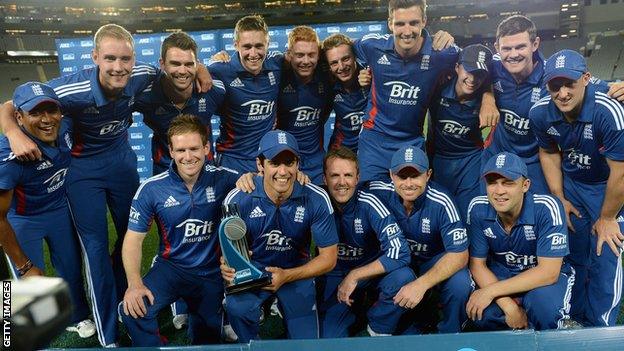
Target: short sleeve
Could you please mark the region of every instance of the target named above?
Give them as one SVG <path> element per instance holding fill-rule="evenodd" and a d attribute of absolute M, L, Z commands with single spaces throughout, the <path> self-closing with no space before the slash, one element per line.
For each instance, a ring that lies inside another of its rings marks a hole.
<path fill-rule="evenodd" d="M 469 207 L 468 218 L 468 235 L 470 243 L 470 256 L 478 258 L 486 258 L 489 252 L 489 244 L 485 235 L 480 213 L 481 206 L 475 204 L 475 200 L 474 199 Z"/>
<path fill-rule="evenodd" d="M 22 175 L 22 166 L 15 158 L 15 157 L 11 151 L 0 153 L 0 189 L 5 190 L 10 190 L 15 188 L 19 183 L 20 179 Z"/>
<path fill-rule="evenodd" d="M 568 232 L 565 213 L 562 205 L 559 200 L 551 196 L 545 195 L 534 195 L 535 209 L 538 210 L 536 218 L 536 230 L 538 234 L 537 239 L 537 257 L 564 257 L 569 253 L 568 240 Z"/>
<path fill-rule="evenodd" d="M 313 196 L 312 203 L 314 206 L 314 214 L 312 219 L 311 228 L 312 237 L 317 247 L 326 247 L 334 245 L 339 242 L 338 238 L 336 225 L 330 200 L 326 192 L 322 188 L 308 183 L 307 187 L 311 189 L 315 195 Z"/>
<path fill-rule="evenodd" d="M 154 204 L 153 204 L 150 190 L 149 187 L 139 187 L 132 201 L 128 223 L 128 229 L 141 233 L 147 233 L 154 215 Z"/>
<path fill-rule="evenodd" d="M 356 40 L 354 42 L 352 47 L 358 63 L 363 67 L 367 67 L 368 65 L 368 58 L 366 54 L 366 47 L 365 49 L 366 36 L 364 36 L 364 38 Z"/>
<path fill-rule="evenodd" d="M 550 135 L 546 133 L 546 129 L 543 122 L 548 109 L 543 106 L 534 106 L 529 113 L 529 128 L 534 132 L 539 147 L 546 150 L 552 151 L 557 149 L 557 141 Z"/>
<path fill-rule="evenodd" d="M 460 218 L 459 213 L 455 204 L 448 195 L 438 192 L 433 189 L 428 190 L 438 199 L 437 201 L 439 205 L 438 212 L 439 231 L 446 251 L 449 252 L 461 252 L 468 249 L 468 240 L 466 228 Z"/>
<path fill-rule="evenodd" d="M 600 139 L 599 144 L 602 148 L 602 154 L 608 159 L 616 161 L 624 161 L 624 105 L 608 97 L 604 94 L 596 93 L 596 103 L 601 106 L 599 119 L 594 118 L 594 128 L 596 128 L 596 122 L 599 130 L 595 130 Z"/>
<path fill-rule="evenodd" d="M 409 247 L 402 231 L 392 214 L 380 200 L 372 194 L 364 193 L 359 194 L 360 201 L 366 204 L 368 208 L 369 221 L 375 232 L 380 243 L 382 255 L 378 258 L 387 273 L 410 263 L 410 252 Z"/>

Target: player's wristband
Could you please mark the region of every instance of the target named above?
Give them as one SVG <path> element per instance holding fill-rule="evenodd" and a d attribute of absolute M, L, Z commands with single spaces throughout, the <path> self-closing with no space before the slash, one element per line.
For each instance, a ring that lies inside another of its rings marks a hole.
<path fill-rule="evenodd" d="M 33 266 L 32 260 L 28 259 L 25 264 L 20 267 L 17 268 L 18 274 L 20 277 L 25 275 Z"/>

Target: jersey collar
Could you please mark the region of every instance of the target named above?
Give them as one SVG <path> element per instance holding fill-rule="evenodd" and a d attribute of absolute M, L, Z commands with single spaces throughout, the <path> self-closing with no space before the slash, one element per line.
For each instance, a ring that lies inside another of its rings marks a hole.
<path fill-rule="evenodd" d="M 103 92 L 98 77 L 100 69 L 97 65 L 92 71 L 90 76 L 91 86 L 91 91 L 95 100 L 97 107 L 103 106 L 111 102 L 108 99 Z M 122 96 L 129 97 L 133 96 L 130 86 L 132 79 L 132 75 L 128 81 L 121 94 Z"/>
<path fill-rule="evenodd" d="M 545 60 L 543 56 L 538 49 L 533 55 L 533 61 L 537 63 L 537 64 L 527 79 L 526 82 L 532 85 L 540 87 L 544 86 L 543 78 L 544 74 L 544 68 Z"/>
<path fill-rule="evenodd" d="M 166 74 L 162 71 L 158 77 L 153 84 L 152 89 L 154 93 L 151 97 L 151 101 L 149 102 L 156 103 L 162 103 L 163 101 L 167 102 L 170 106 L 175 106 L 169 97 L 165 95 L 163 88 L 164 80 L 166 78 Z M 198 92 L 197 94 L 195 87 L 195 83 L 193 83 L 193 91 L 191 97 L 187 101 L 185 107 L 192 106 L 197 99 Z"/>
<path fill-rule="evenodd" d="M 426 195 L 429 189 L 429 185 L 427 185 L 425 190 L 414 202 L 414 204 L 411 212 L 406 214 L 407 217 L 411 216 L 414 213 L 422 208 L 424 204 L 426 197 Z M 403 201 L 399 194 L 397 193 L 395 188 L 392 196 L 392 200 L 400 207 L 398 207 L 404 210 Z M 402 211 L 403 214 L 406 211 Z"/>
<path fill-rule="evenodd" d="M 522 209 L 519 218 L 514 226 L 519 225 L 534 225 L 535 223 L 534 205 L 533 200 L 533 195 L 530 191 L 524 194 Z M 495 210 L 491 204 L 488 207 L 488 211 L 486 219 L 493 221 L 497 221 L 497 214 Z"/>
<path fill-rule="evenodd" d="M 183 180 L 178 173 L 177 168 L 177 167 L 174 160 L 172 160 L 169 165 L 169 167 L 168 171 L 172 180 L 177 183 L 183 184 L 184 182 Z M 209 164 L 208 163 L 208 159 L 205 159 L 205 162 L 203 167 L 201 168 L 200 173 L 195 184 L 200 184 L 203 178 L 207 172 L 206 173 L 206 168 Z"/>
<path fill-rule="evenodd" d="M 346 203 L 339 207 L 334 203 L 333 199 L 332 198 L 332 203 L 334 207 L 335 211 L 335 213 L 341 214 L 353 212 L 361 192 L 361 190 L 357 189 L 356 190 L 353 195 Z M 329 195 L 329 191 L 327 191 L 328 193 Z"/>

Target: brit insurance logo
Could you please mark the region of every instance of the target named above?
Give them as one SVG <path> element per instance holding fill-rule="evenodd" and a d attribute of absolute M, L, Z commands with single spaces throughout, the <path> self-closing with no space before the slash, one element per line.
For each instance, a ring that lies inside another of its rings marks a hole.
<path fill-rule="evenodd" d="M 567 158 L 571 165 L 575 166 L 579 169 L 586 170 L 591 168 L 591 160 L 592 162 L 591 156 L 578 152 L 573 149 L 569 149 L 571 150 L 566 150 L 568 154 Z"/>
<path fill-rule="evenodd" d="M 515 112 L 506 109 L 502 109 L 499 111 L 503 114 L 504 127 L 509 131 L 515 134 L 519 135 L 524 136 L 528 135 L 529 129 L 529 119 L 518 116 Z"/>
<path fill-rule="evenodd" d="M 364 112 L 360 111 L 356 112 L 353 112 L 348 114 L 341 118 L 346 121 L 347 121 L 350 126 L 349 130 L 354 131 L 359 131 L 361 127 L 363 122 Z"/>
<path fill-rule="evenodd" d="M 361 258 L 364 254 L 364 250 L 363 248 L 342 243 L 338 243 L 338 259 L 344 261 L 355 261 Z"/>
<path fill-rule="evenodd" d="M 384 234 L 390 239 L 394 238 L 397 234 L 401 232 L 401 230 L 399 226 L 395 223 L 391 223 L 382 229 L 382 233 Z"/>
<path fill-rule="evenodd" d="M 456 228 L 449 232 L 448 235 L 452 237 L 453 241 L 453 245 L 462 245 L 466 243 L 468 239 L 467 236 L 467 232 L 465 228 Z"/>
<path fill-rule="evenodd" d="M 508 252 L 496 252 L 495 254 L 499 256 L 503 256 L 507 265 L 519 268 L 534 267 L 537 263 L 537 257 L 534 255 L 520 255 L 510 251 Z"/>
<path fill-rule="evenodd" d="M 470 127 L 465 126 L 460 123 L 456 121 L 450 120 L 438 120 L 439 123 L 444 134 L 456 138 L 460 138 L 466 135 L 471 131 Z"/>
<path fill-rule="evenodd" d="M 110 122 L 105 124 L 100 127 L 99 135 L 115 135 L 119 134 L 123 132 L 127 129 L 129 125 L 128 121 L 112 121 Z"/>
<path fill-rule="evenodd" d="M 551 241 L 551 250 L 558 250 L 565 249 L 567 246 L 567 237 L 565 234 L 561 233 L 552 233 L 547 236 Z"/>
<path fill-rule="evenodd" d="M 252 100 L 245 103 L 241 104 L 242 107 L 249 107 L 248 117 L 248 121 L 264 120 L 272 116 L 275 105 L 275 101 L 256 100 Z"/>
<path fill-rule="evenodd" d="M 267 233 L 261 235 L 262 238 L 266 238 L 265 250 L 270 251 L 280 251 L 278 252 L 288 251 L 292 249 L 292 239 L 283 234 L 280 230 L 275 229 Z"/>
<path fill-rule="evenodd" d="M 140 213 L 133 207 L 130 208 L 129 220 L 131 223 L 138 224 L 139 218 L 140 220 Z"/>
<path fill-rule="evenodd" d="M 204 221 L 197 219 L 187 219 L 181 223 L 176 226 L 176 228 L 183 228 L 184 234 L 184 238 L 182 243 L 189 243 L 205 241 L 210 238 L 213 231 L 214 226 L 212 221 Z"/>
<path fill-rule="evenodd" d="M 320 117 L 321 109 L 316 109 L 309 106 L 302 106 L 296 108 L 289 111 L 291 113 L 296 114 L 294 125 L 296 127 L 304 127 L 313 126 L 319 123 Z"/>
<path fill-rule="evenodd" d="M 420 87 L 410 85 L 404 82 L 400 81 L 391 81 L 384 83 L 384 86 L 390 87 L 390 96 L 388 102 L 393 104 L 402 105 L 414 105 L 418 104 L 418 95 L 421 89 Z"/>
<path fill-rule="evenodd" d="M 65 179 L 67 171 L 67 168 L 62 168 L 57 171 L 50 177 L 42 183 L 46 186 L 47 193 L 51 193 L 57 190 L 63 186 Z"/>
<path fill-rule="evenodd" d="M 410 252 L 414 255 L 417 256 L 421 254 L 426 253 L 428 250 L 428 245 L 426 244 L 421 243 L 411 239 L 406 239 L 410 248 Z"/>

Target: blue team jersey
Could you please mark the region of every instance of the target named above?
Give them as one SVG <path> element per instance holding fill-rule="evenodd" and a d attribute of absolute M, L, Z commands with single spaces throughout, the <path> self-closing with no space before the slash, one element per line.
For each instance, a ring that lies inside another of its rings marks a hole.
<path fill-rule="evenodd" d="M 284 268 L 291 268 L 301 266 L 309 260 L 311 238 L 318 247 L 327 247 L 339 243 L 333 214 L 333 210 L 329 197 L 325 191 L 319 187 L 312 184 L 302 186 L 296 181 L 291 196 L 283 203 L 277 206 L 269 199 L 264 190 L 262 177 L 254 177 L 255 190 L 250 194 L 245 193 L 237 189 L 233 190 L 225 199 L 224 204 L 237 204 L 241 217 L 247 225 L 247 235 L 250 249 L 253 253 L 252 258 L 260 267 L 273 266 Z"/>
<path fill-rule="evenodd" d="M 562 205 L 558 199 L 549 195 L 539 195 L 527 192 L 524 197 L 521 213 L 510 233 L 505 232 L 497 217 L 497 213 L 489 203 L 486 196 L 479 196 L 474 198 L 469 205 L 467 220 L 470 239 L 470 256 L 478 258 L 489 258 L 506 268 L 514 275 L 534 267 L 538 264 L 538 257 L 564 257 L 569 253 L 568 242 L 568 233 L 565 214 Z"/>
<path fill-rule="evenodd" d="M 218 112 L 221 117 L 220 134 L 216 146 L 217 152 L 241 159 L 250 159 L 256 156 L 259 142 L 262 136 L 274 128 L 276 120 L 276 106 L 280 89 L 281 72 L 283 60 L 283 55 L 275 51 L 267 52 L 262 71 L 257 75 L 253 75 L 244 69 L 237 54 L 232 57 L 230 62 L 212 62 L 209 66 L 210 72 L 214 78 L 222 81 L 226 91 L 225 100 Z"/>
<path fill-rule="evenodd" d="M 64 182 L 71 160 L 70 150 L 72 146 L 71 131 L 71 120 L 63 118 L 55 146 L 51 146 L 41 141 L 24 131 L 37 145 L 42 153 L 42 160 L 22 162 L 16 159 L 10 148 L 8 140 L 5 136 L 0 137 L 0 189 L 8 190 L 13 189 L 13 196 L 9 214 L 26 215 L 26 216 L 43 214 L 47 212 L 67 206 Z"/>
<path fill-rule="evenodd" d="M 433 127 L 433 131 L 432 140 L 435 154 L 450 157 L 462 157 L 471 155 L 482 150 L 483 146 L 481 131 L 479 127 L 479 115 L 482 93 L 476 93 L 473 99 L 460 102 L 457 97 L 455 86 L 458 78 L 456 77 L 444 86 L 439 94 L 434 98 L 429 110 Z"/>
<path fill-rule="evenodd" d="M 363 128 L 374 130 L 395 138 L 414 138 L 423 136 L 423 123 L 435 89 L 454 68 L 458 58 L 459 48 L 455 46 L 439 51 L 433 51 L 432 46 L 432 39 L 426 30 L 422 30 L 424 40 L 422 48 L 416 56 L 407 60 L 398 55 L 394 48 L 394 39 L 392 35 L 369 34 L 354 43 L 353 48 L 359 62 L 362 66 L 371 68 L 372 80 Z"/>
<path fill-rule="evenodd" d="M 342 84 L 337 83 L 334 88 L 333 110 L 335 114 L 335 122 L 333 131 L 330 142 L 330 148 L 336 148 L 344 146 L 357 153 L 359 135 L 361 129 L 367 103 L 368 90 L 361 88 L 357 83 L 357 88 L 349 91 L 343 88 Z"/>
<path fill-rule="evenodd" d="M 72 153 L 73 157 L 87 157 L 110 152 L 124 146 L 129 148 L 127 131 L 132 122 L 132 110 L 136 98 L 156 78 L 157 70 L 153 67 L 146 64 L 137 63 L 134 67 L 127 85 L 117 99 L 112 101 L 107 98 L 100 86 L 98 78 L 99 67 L 82 70 L 73 74 L 56 78 L 47 83 L 54 89 L 61 103 L 64 116 L 73 119 L 73 143 Z"/>
<path fill-rule="evenodd" d="M 206 127 L 210 140 L 209 142 L 212 146 L 212 139 L 211 118 L 223 101 L 225 93 L 225 89 L 222 82 L 216 79 L 213 80 L 213 86 L 207 93 L 198 93 L 194 88 L 192 96 L 186 101 L 184 108 L 180 109 L 163 93 L 162 79 L 165 79 L 163 72 L 147 89 L 136 99 L 134 106 L 134 110 L 143 114 L 145 124 L 151 128 L 153 132 L 152 143 L 152 157 L 154 165 L 159 165 L 161 169 L 167 169 L 172 160 L 169 153 L 167 132 L 171 122 L 175 117 L 181 114 L 189 114 L 197 116 Z M 213 159 L 210 154 L 209 159 Z"/>
<path fill-rule="evenodd" d="M 408 246 L 403 234 L 394 217 L 386 207 L 375 195 L 362 191 L 358 191 L 350 200 L 335 212 L 339 236 L 338 253 L 338 260 L 334 271 L 347 272 L 353 269 L 367 264 L 379 258 L 379 260 L 387 273 L 410 263 L 410 254 Z"/>
<path fill-rule="evenodd" d="M 577 181 L 588 183 L 606 182 L 609 176 L 610 170 L 606 160 L 624 161 L 624 106 L 606 94 L 608 87 L 589 84 L 586 89 L 585 96 L 577 121 L 569 124 L 549 96 L 542 99 L 530 110 L 530 119 L 531 127 L 535 133 L 540 147 L 550 151 L 561 150 L 562 154 L 562 169 L 564 174 Z"/>
<path fill-rule="evenodd" d="M 167 171 L 152 177 L 143 182 L 138 189 L 133 199 L 129 217 L 128 229 L 141 233 L 147 233 L 154 218 L 161 234 L 158 257 L 172 263 L 181 268 L 202 276 L 218 274 L 220 251 L 217 232 L 221 217 L 221 204 L 226 195 L 235 185 L 239 173 L 235 171 L 206 164 L 203 168 L 191 193 L 175 170 L 175 165 L 173 162 Z"/>
<path fill-rule="evenodd" d="M 300 152 L 304 155 L 308 155 L 323 151 L 324 147 L 323 139 L 325 123 L 331 110 L 331 101 L 333 97 L 333 92 L 329 85 L 326 73 L 318 66 L 311 81 L 304 85 L 292 70 L 285 70 L 282 76 L 277 115 L 277 127 L 290 133 L 296 138 Z"/>
<path fill-rule="evenodd" d="M 468 249 L 468 240 L 465 228 L 455 205 L 448 193 L 433 182 L 429 182 L 425 192 L 417 198 L 411 213 L 407 214 L 400 197 L 395 191 L 393 184 L 379 181 L 371 181 L 369 187 L 370 191 L 377 195 L 386 204 L 397 220 L 409 244 L 414 264 L 425 261 L 445 252 L 462 252 Z"/>
<path fill-rule="evenodd" d="M 531 74 L 522 83 L 517 83 L 513 77 L 503 66 L 499 54 L 494 55 L 491 72 L 496 103 L 500 113 L 500 119 L 498 123 L 492 130 L 486 141 L 485 146 L 492 149 L 493 154 L 505 151 L 514 153 L 523 158 L 526 163 L 533 163 L 538 161 L 538 149 L 534 133 L 529 127 L 529 110 L 538 100 L 547 94 L 543 80 L 545 60 L 538 50 L 533 56 L 535 66 Z"/>

